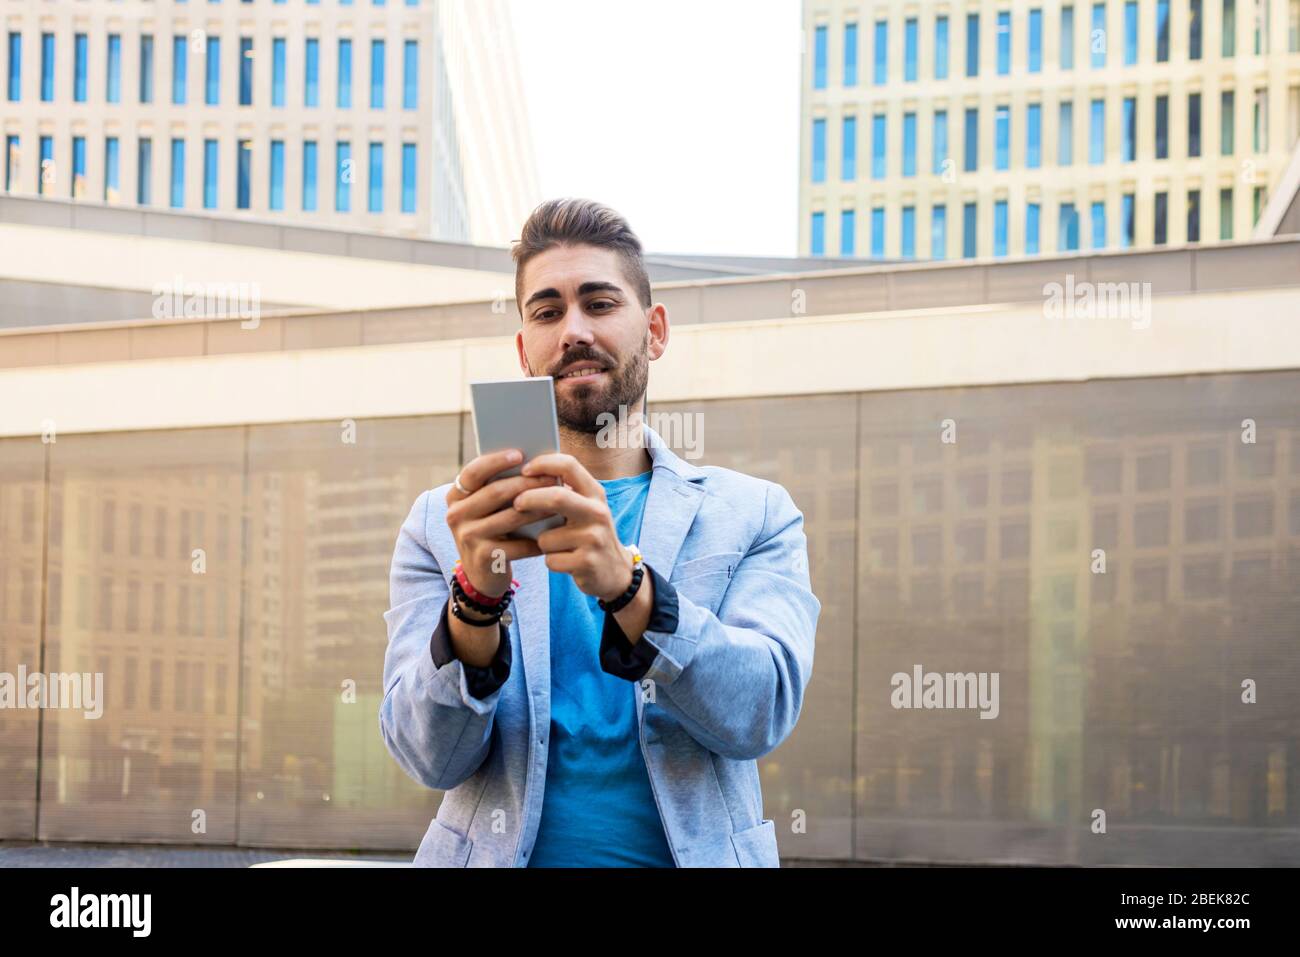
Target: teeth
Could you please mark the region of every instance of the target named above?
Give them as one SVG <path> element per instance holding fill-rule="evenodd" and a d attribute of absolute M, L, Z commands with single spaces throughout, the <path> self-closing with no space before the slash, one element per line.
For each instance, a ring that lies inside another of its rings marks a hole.
<path fill-rule="evenodd" d="M 564 374 L 560 378 L 565 378 L 588 375 L 601 372 L 603 370 L 595 369 L 586 369 L 584 370 L 578 370 Z"/>

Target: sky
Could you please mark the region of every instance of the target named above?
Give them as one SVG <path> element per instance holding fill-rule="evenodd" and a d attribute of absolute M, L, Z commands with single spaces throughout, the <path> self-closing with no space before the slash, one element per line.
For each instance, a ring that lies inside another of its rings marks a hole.
<path fill-rule="evenodd" d="M 801 7 L 797 0 L 510 0 L 543 197 L 578 196 L 598 200 L 624 214 L 648 252 L 794 256 L 797 246 Z"/>

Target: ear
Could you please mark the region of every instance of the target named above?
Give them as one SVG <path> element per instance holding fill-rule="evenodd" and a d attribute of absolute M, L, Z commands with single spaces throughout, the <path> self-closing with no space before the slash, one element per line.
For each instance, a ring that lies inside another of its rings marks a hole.
<path fill-rule="evenodd" d="M 516 343 L 519 363 L 521 370 L 526 377 L 532 377 L 532 373 L 527 358 L 524 346 L 522 329 L 516 332 Z"/>
<path fill-rule="evenodd" d="M 666 350 L 668 342 L 670 325 L 666 308 L 662 303 L 655 303 L 649 312 L 648 319 L 648 353 L 650 360 L 657 360 Z"/>

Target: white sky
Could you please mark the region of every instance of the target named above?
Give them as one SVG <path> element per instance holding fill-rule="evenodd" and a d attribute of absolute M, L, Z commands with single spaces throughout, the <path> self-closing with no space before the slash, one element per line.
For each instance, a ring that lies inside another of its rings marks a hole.
<path fill-rule="evenodd" d="M 649 252 L 772 255 L 797 254 L 799 81 L 801 10 L 797 0 L 510 0 L 543 197 L 578 196 L 599 200 L 625 215 Z"/>

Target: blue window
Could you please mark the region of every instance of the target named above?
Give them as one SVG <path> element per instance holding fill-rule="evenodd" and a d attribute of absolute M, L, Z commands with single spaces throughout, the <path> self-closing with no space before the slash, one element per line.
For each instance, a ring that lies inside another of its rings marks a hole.
<path fill-rule="evenodd" d="M 53 33 L 42 33 L 41 38 L 41 100 L 46 103 L 54 100 L 55 54 L 55 41 Z"/>
<path fill-rule="evenodd" d="M 1105 66 L 1107 57 L 1107 36 L 1105 22 L 1105 3 L 1093 3 L 1092 8 L 1092 22 L 1089 40 L 1091 55 L 1091 67 L 1097 69 Z"/>
<path fill-rule="evenodd" d="M 1125 97 L 1123 101 L 1122 131 L 1123 135 L 1122 154 L 1122 161 L 1131 162 L 1135 160 L 1136 148 L 1136 97 Z"/>
<path fill-rule="evenodd" d="M 971 107 L 965 109 L 964 138 L 964 171 L 976 171 L 978 163 L 978 107 Z"/>
<path fill-rule="evenodd" d="M 1060 207 L 1060 212 L 1058 226 L 1058 251 L 1066 251 L 1077 250 L 1079 246 L 1079 216 L 1073 203 L 1063 203 Z"/>
<path fill-rule="evenodd" d="M 142 35 L 140 39 L 140 65 L 139 88 L 139 102 L 143 104 L 153 103 L 154 44 L 152 35 Z"/>
<path fill-rule="evenodd" d="M 884 85 L 887 79 L 888 57 L 888 28 L 887 21 L 880 20 L 875 23 L 874 32 L 874 47 L 873 51 L 874 65 L 874 72 L 873 81 L 875 85 Z"/>
<path fill-rule="evenodd" d="M 236 173 L 237 177 L 236 204 L 237 209 L 249 209 L 251 205 L 251 143 L 246 140 L 239 140 L 237 144 L 237 154 Z"/>
<path fill-rule="evenodd" d="M 822 118 L 813 119 L 811 182 L 820 183 L 825 181 L 826 173 L 825 169 L 826 145 L 826 120 Z"/>
<path fill-rule="evenodd" d="M 1042 137 L 1041 126 L 1041 104 L 1029 104 L 1027 108 L 1026 121 L 1026 167 L 1032 169 L 1041 167 L 1041 143 Z"/>
<path fill-rule="evenodd" d="M 85 138 L 81 136 L 74 136 L 72 140 L 72 190 L 71 195 L 75 198 L 80 198 L 86 194 L 86 159 Z"/>
<path fill-rule="evenodd" d="M 1133 65 L 1137 63 L 1139 43 L 1139 26 L 1138 3 L 1134 0 L 1127 0 L 1124 7 L 1124 65 Z"/>
<path fill-rule="evenodd" d="M 137 143 L 137 204 L 144 206 L 150 205 L 152 201 L 152 142 L 150 138 L 140 138 Z"/>
<path fill-rule="evenodd" d="M 1011 46 L 1011 15 L 1009 11 L 1002 11 L 997 13 L 997 74 L 1007 76 L 1010 72 Z"/>
<path fill-rule="evenodd" d="M 187 38 L 182 35 L 173 36 L 172 91 L 172 104 L 183 105 L 186 101 L 186 93 L 187 55 L 188 51 Z"/>
<path fill-rule="evenodd" d="M 903 122 L 903 176 L 912 177 L 916 175 L 917 163 L 916 157 L 917 147 L 917 134 L 916 113 L 904 113 Z"/>
<path fill-rule="evenodd" d="M 185 140 L 178 138 L 173 138 L 171 144 L 170 206 L 174 208 L 182 208 L 184 204 L 185 156 Z"/>
<path fill-rule="evenodd" d="M 402 148 L 402 188 L 401 209 L 403 213 L 416 213 L 417 170 L 416 159 L 416 143 L 403 143 Z"/>
<path fill-rule="evenodd" d="M 856 229 L 854 209 L 846 209 L 841 211 L 840 232 L 840 255 L 847 257 L 855 256 L 855 233 Z"/>
<path fill-rule="evenodd" d="M 1234 150 L 1235 118 L 1235 92 L 1230 90 L 1221 92 L 1221 106 L 1220 110 L 1221 124 L 1220 136 L 1221 150 L 1221 155 L 1226 156 L 1232 155 Z"/>
<path fill-rule="evenodd" d="M 844 54 L 843 85 L 847 87 L 856 86 L 858 81 L 858 26 L 856 22 L 846 23 L 844 30 Z"/>
<path fill-rule="evenodd" d="M 253 38 L 244 37 L 240 39 L 239 100 L 239 105 L 252 105 L 253 99 Z"/>
<path fill-rule="evenodd" d="M 218 202 L 218 169 L 219 165 L 218 144 L 217 139 L 205 139 L 203 143 L 203 209 L 216 209 Z"/>
<path fill-rule="evenodd" d="M 933 148 L 932 171 L 937 176 L 945 172 L 945 164 L 949 157 L 948 144 L 948 115 L 946 110 L 938 110 L 934 113 L 932 146 Z"/>
<path fill-rule="evenodd" d="M 810 244 L 810 251 L 812 256 L 823 256 L 825 252 L 825 212 L 818 211 L 811 214 Z"/>
<path fill-rule="evenodd" d="M 900 228 L 901 256 L 907 259 L 914 259 L 916 255 L 915 248 L 915 207 L 910 205 L 902 207 Z"/>
<path fill-rule="evenodd" d="M 994 236 L 993 251 L 995 257 L 1003 257 L 1007 256 L 1008 240 L 1008 204 L 1006 200 L 997 200 L 994 204 Z"/>
<path fill-rule="evenodd" d="M 949 20 L 947 16 L 938 16 L 935 23 L 935 79 L 947 79 L 949 66 Z"/>
<path fill-rule="evenodd" d="M 1202 18 L 1203 14 L 1203 0 L 1189 0 L 1189 59 L 1194 61 L 1202 59 L 1203 51 Z M 1294 51 L 1300 48 L 1300 41 L 1291 44 L 1290 49 Z M 1300 29 L 1300 23 L 1295 23 L 1293 29 Z"/>
<path fill-rule="evenodd" d="M 286 100 L 287 44 L 286 39 L 281 37 L 273 37 L 272 42 L 272 73 L 271 106 L 276 107 L 284 107 Z"/>
<path fill-rule="evenodd" d="M 1075 33 L 1074 28 L 1074 6 L 1064 6 L 1061 11 L 1060 30 L 1060 65 L 1062 70 L 1072 70 L 1074 66 Z"/>
<path fill-rule="evenodd" d="M 318 148 L 316 141 L 308 140 L 303 142 L 302 207 L 303 211 L 317 211 Z"/>
<path fill-rule="evenodd" d="M 117 34 L 110 34 L 107 39 L 106 86 L 106 103 L 119 103 L 121 99 L 121 37 Z"/>
<path fill-rule="evenodd" d="M 305 48 L 305 63 L 304 106 L 309 107 L 317 107 L 319 103 L 319 40 L 315 38 L 307 38 Z"/>
<path fill-rule="evenodd" d="M 1168 95 L 1161 95 L 1156 97 L 1155 104 L 1155 159 L 1168 159 Z"/>
<path fill-rule="evenodd" d="M 1010 141 L 1010 112 L 1009 107 L 1004 105 L 996 108 L 995 115 L 995 170 L 1005 170 L 1009 168 Z"/>
<path fill-rule="evenodd" d="M 1189 157 L 1199 157 L 1201 153 L 1201 93 L 1193 93 L 1188 95 L 1188 140 L 1187 151 Z"/>
<path fill-rule="evenodd" d="M 15 184 L 14 179 L 20 156 L 20 140 L 17 134 L 8 134 L 5 138 L 5 167 L 4 188 L 6 192 L 12 191 Z"/>
<path fill-rule="evenodd" d="M 1028 19 L 1028 73 L 1039 73 L 1042 69 L 1042 26 L 1043 18 L 1041 9 L 1030 9 Z"/>
<path fill-rule="evenodd" d="M 342 141 L 336 144 L 336 181 L 335 210 L 339 212 L 348 212 L 351 208 L 350 198 L 351 194 L 350 186 L 354 177 L 350 142 Z"/>
<path fill-rule="evenodd" d="M 383 150 L 382 143 L 372 141 L 369 145 L 368 170 L 368 212 L 383 212 Z"/>
<path fill-rule="evenodd" d="M 7 98 L 10 102 L 17 102 L 21 100 L 21 62 L 22 58 L 21 33 L 11 31 L 8 35 L 8 48 Z"/>
<path fill-rule="evenodd" d="M 1025 253 L 1031 255 L 1038 254 L 1040 250 L 1040 205 L 1036 203 L 1028 203 L 1026 207 L 1025 234 Z"/>
<path fill-rule="evenodd" d="M 914 18 L 910 18 L 905 21 L 905 43 L 904 76 L 905 82 L 915 82 L 918 77 L 918 21 Z"/>
<path fill-rule="evenodd" d="M 883 257 L 885 252 L 885 211 L 883 207 L 874 207 L 871 211 L 871 256 L 876 257 Z"/>
<path fill-rule="evenodd" d="M 1091 248 L 1096 249 L 1104 249 L 1106 245 L 1106 219 L 1104 202 L 1094 201 L 1091 205 Z"/>
<path fill-rule="evenodd" d="M 280 140 L 272 140 L 270 144 L 270 168 L 269 209 L 274 210 L 282 210 L 284 206 L 284 143 Z"/>
<path fill-rule="evenodd" d="M 842 126 L 842 180 L 847 181 L 852 181 L 856 179 L 856 148 L 857 142 L 856 117 L 848 116 L 843 119 Z"/>
<path fill-rule="evenodd" d="M 1134 230 L 1135 196 L 1131 193 L 1121 196 L 1121 225 L 1120 244 L 1121 248 L 1131 248 L 1134 241 Z M 1224 238 L 1231 238 L 1230 235 Z"/>
<path fill-rule="evenodd" d="M 1090 128 L 1089 161 L 1090 165 L 1099 165 L 1105 162 L 1105 120 L 1104 99 L 1092 99 L 1090 106 Z"/>
<path fill-rule="evenodd" d="M 966 76 L 971 77 L 979 76 L 979 13 L 968 13 L 966 20 Z"/>
<path fill-rule="evenodd" d="M 819 25 L 815 28 L 814 39 L 813 89 L 825 89 L 827 84 L 827 58 L 828 54 L 827 41 L 827 26 Z"/>
<path fill-rule="evenodd" d="M 338 73 L 337 104 L 339 108 L 350 108 L 352 104 L 352 87 L 351 83 L 352 71 L 352 39 L 340 39 L 338 45 Z"/>
<path fill-rule="evenodd" d="M 946 256 L 947 241 L 946 236 L 946 206 L 941 204 L 933 207 L 931 214 L 931 258 L 935 260 L 943 260 Z"/>
<path fill-rule="evenodd" d="M 382 109 L 384 105 L 385 42 L 381 39 L 375 39 L 371 41 L 370 105 L 371 109 Z"/>
<path fill-rule="evenodd" d="M 86 34 L 80 33 L 74 35 L 74 102 L 85 102 L 87 98 L 87 77 L 88 39 Z"/>
<path fill-rule="evenodd" d="M 1170 7 L 1169 0 L 1157 0 L 1156 9 L 1156 56 L 1157 62 L 1168 62 L 1170 53 Z"/>
<path fill-rule="evenodd" d="M 412 110 L 417 109 L 418 103 L 419 72 L 418 67 L 418 41 L 413 39 L 404 40 L 403 55 L 403 109 Z"/>
<path fill-rule="evenodd" d="M 963 258 L 974 258 L 977 254 L 977 205 L 973 202 L 968 202 L 963 205 Z"/>
<path fill-rule="evenodd" d="M 1064 101 L 1059 104 L 1058 137 L 1058 165 L 1063 166 L 1073 165 L 1073 119 L 1072 102 Z"/>
<path fill-rule="evenodd" d="M 1224 58 L 1232 58 L 1235 54 L 1236 19 L 1235 14 L 1235 0 L 1223 0 L 1221 33 L 1222 37 L 1221 53 Z"/>
<path fill-rule="evenodd" d="M 53 155 L 53 140 L 51 136 L 43 135 L 39 139 L 39 161 L 37 181 L 37 188 L 38 194 L 45 194 L 47 185 L 54 186 L 56 174 Z"/>
<path fill-rule="evenodd" d="M 884 114 L 875 114 L 872 121 L 872 179 L 883 179 L 886 175 L 886 118 Z"/>
<path fill-rule="evenodd" d="M 205 43 L 205 105 L 218 105 L 220 100 L 220 41 L 219 37 L 208 36 Z"/>
<path fill-rule="evenodd" d="M 109 203 L 117 203 L 120 198 L 120 174 L 119 139 L 115 137 L 106 137 L 105 142 L 105 168 L 104 191 L 103 199 Z"/>

